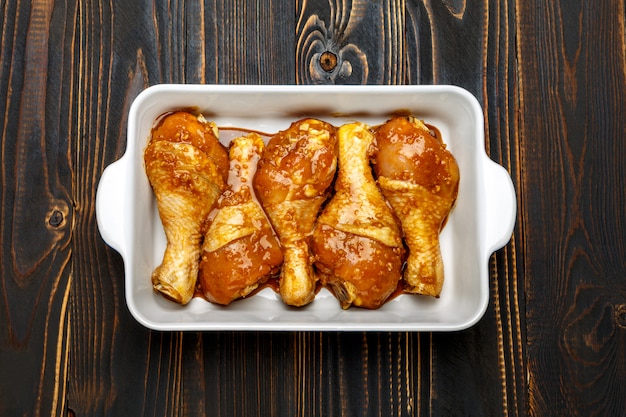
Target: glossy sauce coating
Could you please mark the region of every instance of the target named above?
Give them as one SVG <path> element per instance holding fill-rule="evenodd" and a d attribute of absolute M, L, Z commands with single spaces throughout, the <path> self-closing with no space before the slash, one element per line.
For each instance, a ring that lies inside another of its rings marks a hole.
<path fill-rule="evenodd" d="M 256 170 L 257 162 L 264 149 L 263 139 L 253 132 L 245 136 L 234 139 L 229 150 L 230 168 L 228 179 L 229 189 L 223 193 L 218 202 L 218 206 L 209 216 L 210 226 L 205 238 L 200 266 L 200 285 L 206 298 L 215 303 L 226 305 L 234 300 L 248 295 L 278 270 L 283 258 L 280 246 L 266 216 L 252 190 L 252 178 Z"/>
<path fill-rule="evenodd" d="M 162 140 L 175 143 L 190 143 L 212 159 L 218 171 L 223 177 L 226 182 L 229 165 L 228 155 L 226 150 L 219 141 L 219 131 L 217 127 L 214 123 L 207 121 L 201 116 L 197 116 L 187 111 L 179 111 L 162 115 L 157 124 L 153 129 L 150 140 L 154 142 Z"/>
<path fill-rule="evenodd" d="M 321 273 L 322 284 L 328 286 L 340 301 L 344 300 L 342 304 L 344 308 L 352 304 L 364 308 L 375 309 L 380 307 L 397 289 L 403 260 L 403 249 L 399 247 L 390 248 L 378 241 L 355 234 L 344 232 L 322 224 L 315 232 L 315 237 L 312 242 L 312 249 L 318 261 L 316 265 Z M 354 297 L 349 292 L 354 293 Z"/>
<path fill-rule="evenodd" d="M 262 202 L 271 204 L 289 199 L 293 200 L 308 199 L 325 194 L 333 179 L 336 165 L 335 128 L 326 122 L 314 119 L 303 119 L 292 124 L 289 128 L 274 135 L 268 143 L 254 180 L 255 187 Z M 331 170 L 333 175 L 328 175 Z"/>
<path fill-rule="evenodd" d="M 437 138 L 431 135 L 430 130 L 422 124 L 423 128 L 416 128 L 410 117 L 399 117 L 390 120 L 376 129 L 377 153 L 373 164 L 376 175 L 403 181 L 408 181 L 418 184 L 436 194 L 450 195 L 457 191 L 459 175 L 458 166 L 451 153 L 445 151 L 445 145 Z"/>

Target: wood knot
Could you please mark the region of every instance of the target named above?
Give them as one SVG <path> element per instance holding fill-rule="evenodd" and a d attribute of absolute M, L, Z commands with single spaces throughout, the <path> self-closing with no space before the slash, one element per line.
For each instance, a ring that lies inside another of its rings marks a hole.
<path fill-rule="evenodd" d="M 326 51 L 320 55 L 319 62 L 322 69 L 327 72 L 331 72 L 336 68 L 337 64 L 337 55 L 332 52 L 328 51 Z"/>
<path fill-rule="evenodd" d="M 624 328 L 626 328 L 626 304 L 622 304 L 615 307 L 615 321 L 618 326 Z"/>
<path fill-rule="evenodd" d="M 58 210 L 54 210 L 51 214 L 48 221 L 49 225 L 56 228 L 61 226 L 63 224 L 64 220 L 64 216 L 62 212 Z"/>

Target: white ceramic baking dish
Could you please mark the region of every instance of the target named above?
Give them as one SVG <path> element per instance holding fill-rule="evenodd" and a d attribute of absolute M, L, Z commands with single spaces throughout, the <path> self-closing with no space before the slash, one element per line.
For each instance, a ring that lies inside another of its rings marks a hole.
<path fill-rule="evenodd" d="M 106 168 L 102 175 L 97 192 L 96 209 L 98 226 L 103 239 L 123 256 L 125 270 L 125 294 L 127 306 L 134 317 L 146 327 L 158 330 L 238 330 L 431 331 L 451 331 L 468 328 L 480 319 L 488 306 L 489 296 L 488 259 L 494 251 L 504 246 L 510 238 L 516 217 L 516 198 L 511 179 L 506 170 L 488 158 L 484 148 L 483 112 L 475 97 L 463 89 L 452 86 L 299 86 L 159 85 L 148 88 L 137 97 L 130 108 L 126 151 L 123 157 Z M 437 128 L 459 164 L 461 176 L 457 203 L 441 235 L 441 241 L 445 272 L 445 282 L 439 299 L 412 295 L 400 295 L 374 311 L 357 308 L 342 310 L 330 292 L 322 289 L 313 302 L 304 308 L 287 308 L 273 290 L 266 288 L 250 298 L 237 301 L 226 307 L 215 305 L 201 298 L 194 299 L 184 307 L 167 300 L 152 290 L 150 274 L 161 261 L 165 244 L 165 238 L 153 194 L 145 173 L 142 155 L 155 120 L 163 113 L 182 108 L 194 108 L 222 127 L 238 127 L 272 133 L 287 128 L 291 122 L 305 116 L 318 117 L 336 125 L 355 120 L 375 125 L 384 122 L 391 114 L 408 111 Z"/>

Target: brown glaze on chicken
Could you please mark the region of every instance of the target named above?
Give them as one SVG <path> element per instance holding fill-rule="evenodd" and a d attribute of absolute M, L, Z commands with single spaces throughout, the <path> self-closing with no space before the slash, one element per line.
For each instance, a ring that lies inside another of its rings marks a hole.
<path fill-rule="evenodd" d="M 440 141 L 431 135 L 429 129 L 420 121 L 413 117 L 397 117 L 380 126 L 375 132 L 378 150 L 373 161 L 380 188 L 401 221 L 404 238 L 409 250 L 406 268 L 404 273 L 405 291 L 439 297 L 444 279 L 443 262 L 440 249 L 439 234 L 456 200 L 459 180 L 459 170 L 455 159 Z"/>
<path fill-rule="evenodd" d="M 265 147 L 262 137 L 255 133 L 251 133 L 246 136 L 235 138 L 231 143 L 229 151 L 230 161 L 230 171 L 228 181 L 229 189 L 223 193 L 219 200 L 217 208 L 210 214 L 209 219 L 211 223 L 204 240 L 199 276 L 200 286 L 205 297 L 211 302 L 227 305 L 234 300 L 248 295 L 273 274 L 277 273 L 283 258 L 282 251 L 269 222 L 252 189 L 252 179 L 256 170 L 257 162 Z"/>
<path fill-rule="evenodd" d="M 336 130 L 331 124 L 315 119 L 304 119 L 294 123 L 287 129 L 278 133 L 271 138 L 262 157 L 259 161 L 254 181 L 254 189 L 278 236 L 283 249 L 284 261 L 279 279 L 279 293 L 286 304 L 294 306 L 302 306 L 311 302 L 315 295 L 317 278 L 312 267 L 312 258 L 309 248 L 309 240 L 321 206 L 328 197 L 328 192 L 336 171 Z"/>
<path fill-rule="evenodd" d="M 154 130 L 144 153 L 145 170 L 156 198 L 157 206 L 167 240 L 167 244 L 162 263 L 154 271 L 151 277 L 154 289 L 173 301 L 183 304 L 188 303 L 194 294 L 197 280 L 201 241 L 206 228 L 207 217 L 213 206 L 224 189 L 229 157 L 217 140 L 217 126 L 187 112 L 177 112 L 165 116 Z"/>
<path fill-rule="evenodd" d="M 339 170 L 334 189 L 335 193 L 319 217 L 313 236 L 312 248 L 315 255 L 316 265 L 322 275 L 323 282 L 331 287 L 344 309 L 352 305 L 373 309 L 380 307 L 397 287 L 400 280 L 404 249 L 399 226 L 375 183 L 369 162 L 371 148 L 374 138 L 368 126 L 358 122 L 341 126 L 338 130 L 339 156 Z"/>

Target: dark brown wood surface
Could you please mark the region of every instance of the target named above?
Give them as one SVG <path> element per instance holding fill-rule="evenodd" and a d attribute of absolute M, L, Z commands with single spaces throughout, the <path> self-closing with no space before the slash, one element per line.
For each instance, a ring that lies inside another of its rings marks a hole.
<path fill-rule="evenodd" d="M 626 16 L 624 0 L 484 1 L 451 0 L 179 1 L 5 1 L 0 1 L 0 416 L 310 416 L 504 416 L 626 416 Z M 127 115 L 131 101 L 147 86 L 166 82 L 181 83 L 290 84 L 456 84 L 474 93 L 484 108 L 487 154 L 510 171 L 518 196 L 517 224 L 510 243 L 490 258 L 490 305 L 483 319 L 471 329 L 454 333 L 163 333 L 146 330 L 131 317 L 124 302 L 122 258 L 101 240 L 95 220 L 95 194 L 102 170 L 125 152 Z"/>

